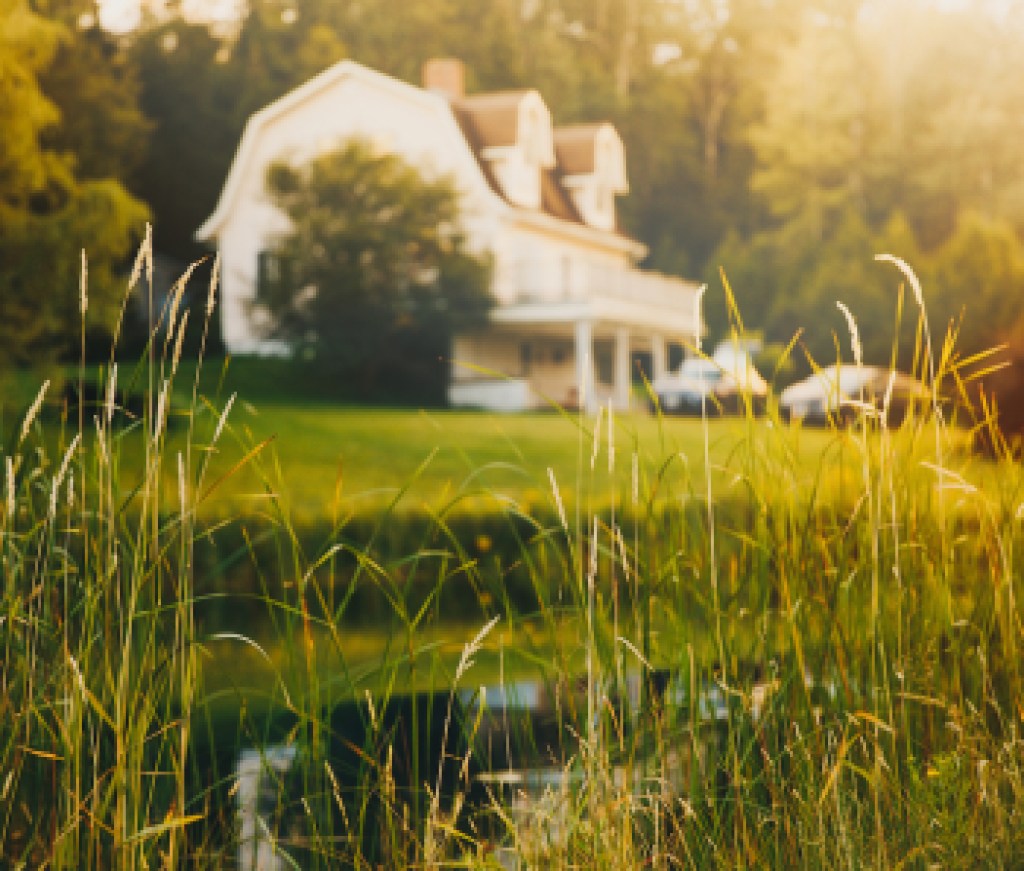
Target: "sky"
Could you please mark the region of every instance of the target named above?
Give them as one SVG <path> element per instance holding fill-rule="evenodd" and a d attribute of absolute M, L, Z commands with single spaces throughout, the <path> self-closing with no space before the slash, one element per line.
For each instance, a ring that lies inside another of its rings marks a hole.
<path fill-rule="evenodd" d="M 244 5 L 245 0 L 182 0 L 181 6 L 186 17 L 192 20 L 215 23 L 228 21 L 237 16 Z M 126 32 L 137 26 L 140 20 L 140 0 L 99 0 L 101 25 L 106 29 L 113 32 Z"/>
<path fill-rule="evenodd" d="M 1011 5 L 1010 0 L 932 0 L 933 4 L 944 9 L 966 9 L 973 6 L 982 7 L 998 12 L 1005 12 Z"/>
<path fill-rule="evenodd" d="M 238 16 L 246 0 L 182 0 L 182 7 L 186 16 L 192 20 L 212 23 L 227 22 Z M 140 0 L 99 0 L 101 24 L 108 30 L 115 32 L 125 32 L 134 28 L 140 21 Z M 940 9 L 986 9 L 998 15 L 1006 15 L 1014 0 L 927 0 Z"/>

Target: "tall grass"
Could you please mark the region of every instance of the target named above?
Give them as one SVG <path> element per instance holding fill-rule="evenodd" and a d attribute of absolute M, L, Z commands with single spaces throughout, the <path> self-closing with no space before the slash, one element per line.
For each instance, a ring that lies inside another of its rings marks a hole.
<path fill-rule="evenodd" d="M 700 457 L 673 452 L 670 419 L 658 452 L 639 442 L 627 415 L 565 416 L 578 432 L 577 480 L 561 481 L 548 469 L 529 469 L 550 502 L 534 510 L 485 488 L 478 473 L 431 501 L 413 495 L 416 475 L 368 527 L 357 523 L 342 479 L 325 480 L 323 531 L 314 541 L 296 525 L 278 494 L 285 476 L 269 441 L 252 439 L 232 421 L 233 398 L 201 395 L 197 366 L 190 386 L 175 388 L 187 319 L 180 306 L 186 276 L 173 292 L 137 377 L 150 386 L 140 419 L 128 421 L 118 408 L 120 371 L 112 361 L 103 372 L 104 400 L 98 407 L 44 420 L 46 386 L 3 446 L 0 762 L 0 865 L 65 868 L 229 867 L 251 858 L 236 813 L 235 759 L 254 747 L 276 801 L 257 827 L 285 867 L 723 867 L 1014 867 L 1024 858 L 1019 579 L 1024 480 L 1010 452 L 984 462 L 971 454 L 946 398 L 964 396 L 968 367 L 950 338 L 933 350 L 922 291 L 906 264 L 897 262 L 917 301 L 918 349 L 907 364 L 924 378 L 933 397 L 896 428 L 872 402 L 855 402 L 858 416 L 811 465 L 801 456 L 802 426 L 747 412 L 739 442 L 720 464 L 705 413 Z M 226 477 L 244 468 L 262 484 L 255 509 L 226 520 L 207 510 Z M 522 678 L 535 679 L 551 705 L 536 716 L 499 703 L 522 691 Z M 389 531 L 409 521 L 411 499 L 420 518 L 417 545 L 396 554 Z M 471 536 L 463 513 L 493 503 L 498 525 Z M 989 408 L 959 413 L 971 428 L 995 431 Z M 251 588 L 230 587 L 230 564 L 249 561 Z M 152 279 L 148 238 L 129 284 Z M 266 615 L 260 633 L 229 618 L 256 608 Z M 182 450 L 168 447 L 171 424 L 187 432 Z M 744 328 L 724 282 L 736 334 Z M 215 269 L 204 317 L 209 323 L 217 281 Z M 861 364 L 852 317 L 853 366 Z M 89 314 L 83 265 L 82 314 Z"/>
<path fill-rule="evenodd" d="M 47 385 L 27 412 L 14 439 L 4 445 L 6 500 L 1 529 L 4 569 L 3 612 L 2 788 L 0 792 L 0 840 L 5 864 L 63 867 L 150 867 L 161 862 L 174 867 L 183 861 L 184 828 L 197 818 L 189 813 L 186 781 L 192 712 L 201 686 L 192 614 L 191 519 L 204 471 L 190 456 L 167 457 L 163 449 L 169 412 L 167 401 L 178 363 L 186 319 L 175 319 L 184 284 L 177 288 L 163 328 L 168 340 L 159 364 L 161 381 L 142 418 L 125 427 L 118 406 L 117 366 L 107 366 L 104 401 L 86 415 L 83 400 L 54 427 L 42 427 L 40 416 Z M 122 448 L 129 439 L 144 443 L 145 467 L 130 472 L 121 468 Z M 148 238 L 139 252 L 131 282 L 152 277 L 152 248 Z M 162 491 L 162 468 L 169 465 L 177 475 L 177 500 Z M 88 311 L 87 272 L 83 256 L 81 304 L 83 324 Z"/>

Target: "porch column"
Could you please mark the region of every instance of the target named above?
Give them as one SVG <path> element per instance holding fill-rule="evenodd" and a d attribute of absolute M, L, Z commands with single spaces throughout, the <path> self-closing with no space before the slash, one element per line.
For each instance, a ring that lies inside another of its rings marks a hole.
<path fill-rule="evenodd" d="M 653 334 L 651 337 L 651 354 L 652 364 L 651 381 L 655 382 L 664 377 L 667 373 L 667 348 L 665 337 L 660 334 Z"/>
<path fill-rule="evenodd" d="M 628 410 L 630 406 L 631 390 L 630 356 L 630 333 L 628 328 L 621 327 L 616 329 L 614 347 L 613 389 L 614 405 L 617 410 L 624 411 Z"/>
<path fill-rule="evenodd" d="M 593 346 L 593 331 L 591 322 L 587 320 L 578 320 L 575 325 L 576 386 L 578 407 L 589 412 L 596 407 L 595 396 Z"/>

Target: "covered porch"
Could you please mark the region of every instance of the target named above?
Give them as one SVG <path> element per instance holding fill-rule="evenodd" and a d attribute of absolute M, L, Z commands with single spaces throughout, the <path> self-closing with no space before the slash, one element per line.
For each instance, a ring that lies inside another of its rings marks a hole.
<path fill-rule="evenodd" d="M 450 404 L 455 407 L 475 407 L 501 411 L 514 411 L 549 407 L 580 408 L 592 412 L 610 403 L 616 411 L 627 411 L 633 406 L 635 386 L 644 376 L 650 381 L 666 375 L 670 365 L 682 356 L 682 344 L 692 340 L 692 336 L 583 317 L 533 323 L 502 319 L 499 312 L 490 330 L 457 338 L 453 350 L 452 378 L 449 390 Z"/>

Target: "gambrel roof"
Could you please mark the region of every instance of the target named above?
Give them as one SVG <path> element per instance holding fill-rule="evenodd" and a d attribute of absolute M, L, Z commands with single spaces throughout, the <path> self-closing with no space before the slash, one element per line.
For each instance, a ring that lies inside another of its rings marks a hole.
<path fill-rule="evenodd" d="M 606 244 L 628 248 L 634 256 L 643 256 L 644 246 L 615 230 L 589 223 L 578 205 L 573 186 L 599 169 L 594 155 L 599 131 L 609 131 L 621 143 L 610 124 L 578 125 L 566 128 L 553 128 L 546 105 L 536 90 L 526 89 L 491 92 L 451 98 L 399 80 L 345 59 L 250 116 L 216 208 L 195 235 L 202 241 L 217 238 L 241 186 L 243 176 L 249 172 L 264 133 L 295 110 L 356 78 L 395 97 L 429 109 L 438 124 L 454 126 L 457 138 L 479 168 L 481 183 L 505 205 L 520 214 L 533 211 L 536 216 L 574 225 L 585 234 L 600 234 Z M 500 165 L 513 152 L 524 147 L 523 136 L 531 123 L 536 141 L 535 165 L 539 181 L 539 195 L 533 209 L 516 201 L 502 179 Z M 611 185 L 617 193 L 625 189 L 616 178 Z"/>

